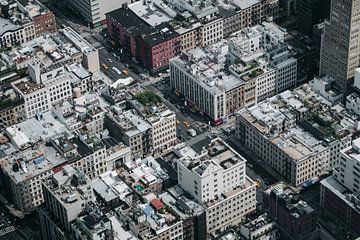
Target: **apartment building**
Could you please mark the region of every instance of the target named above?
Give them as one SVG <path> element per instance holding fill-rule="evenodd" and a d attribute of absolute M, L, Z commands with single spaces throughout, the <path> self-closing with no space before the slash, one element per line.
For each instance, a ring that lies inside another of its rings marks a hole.
<path fill-rule="evenodd" d="M 2 4 L 2 10 L 0 16 L 0 47 L 3 48 L 13 47 L 20 44 L 27 42 L 39 36 L 43 33 L 51 33 L 56 31 L 56 25 L 55 18 L 54 14 L 41 3 L 39 1 L 17 0 L 10 0 L 12 1 L 7 1 Z"/>
<path fill-rule="evenodd" d="M 24 121 L 26 118 L 25 108 L 24 101 L 20 96 L 20 95 L 15 92 L 14 89 L 10 88 L 8 89 L 3 89 L 2 92 L 2 96 L 0 100 L 1 101 L 0 108 L 0 126 L 1 128 L 5 128 L 14 124 Z"/>
<path fill-rule="evenodd" d="M 278 228 L 276 222 L 271 218 L 269 214 L 265 213 L 254 219 L 248 219 L 243 223 L 240 226 L 240 233 L 242 237 L 246 240 L 253 240 L 257 238 L 262 240 L 269 239 L 276 239 L 279 237 L 279 233 Z"/>
<path fill-rule="evenodd" d="M 299 195 L 286 185 L 283 183 L 278 183 L 266 189 L 263 193 L 263 208 L 276 222 L 279 228 L 281 237 L 285 239 L 294 240 L 303 240 L 307 239 L 314 240 L 319 238 L 319 230 L 317 227 L 317 211 L 305 201 L 301 199 Z"/>
<path fill-rule="evenodd" d="M 111 136 L 120 141 L 131 148 L 133 159 L 138 158 L 143 156 L 150 151 L 151 144 L 150 137 L 151 129 L 151 125 L 146 121 L 134 110 L 129 110 L 120 115 L 113 114 L 107 115 L 105 122 L 108 130 L 109 129 Z"/>
<path fill-rule="evenodd" d="M 155 154 L 160 153 L 168 149 L 173 146 L 177 143 L 176 132 L 176 117 L 175 113 L 168 109 L 160 112 L 156 115 L 147 117 L 147 119 L 152 127 L 152 134 L 151 132 L 152 137 L 153 151 Z"/>
<path fill-rule="evenodd" d="M 82 57 L 81 62 L 84 67 L 91 73 L 99 72 L 100 68 L 98 50 L 94 47 L 88 42 L 79 34 L 76 31 L 69 27 L 65 28 L 60 30 L 60 31 L 62 35 L 64 35 L 67 40 L 73 44 L 76 49 L 82 53 Z"/>
<path fill-rule="evenodd" d="M 285 37 L 285 33 L 274 24 L 264 23 L 251 28 L 241 31 L 226 40 L 221 41 L 203 49 L 198 48 L 183 53 L 170 61 L 170 85 L 173 90 L 184 96 L 186 101 L 207 116 L 215 123 L 220 123 L 226 116 L 235 112 L 242 108 L 251 106 L 287 88 L 295 86 L 296 80 L 296 59 L 292 58 L 292 54 L 287 50 L 287 46 L 284 42 Z M 274 48 L 280 45 L 284 47 L 275 51 Z M 269 49 L 274 51 L 268 52 Z"/>
<path fill-rule="evenodd" d="M 170 59 L 180 53 L 181 46 L 180 41 L 181 40 L 180 36 L 167 22 L 163 23 L 163 19 L 158 19 L 156 14 L 152 12 L 149 13 L 144 20 L 133 12 L 138 9 L 146 10 L 141 2 L 133 4 L 127 8 L 120 8 L 107 14 L 107 18 L 108 36 L 113 40 L 120 43 L 124 49 L 130 53 L 143 67 L 148 69 L 154 73 L 162 69 L 167 68 Z"/>
<path fill-rule="evenodd" d="M 17 25 L 13 23 L 9 20 L 4 18 L 0 18 L 0 47 L 3 48 L 10 48 L 16 45 L 22 44 L 23 43 L 29 40 L 35 36 L 34 32 L 28 29 L 33 28 L 33 25 L 27 26 L 26 29 L 21 25 Z M 29 34 L 28 30 L 33 33 L 34 34 Z"/>
<path fill-rule="evenodd" d="M 295 86 L 297 81 L 297 60 L 293 57 L 294 53 L 289 50 L 289 46 L 285 41 L 286 33 L 278 26 L 273 23 L 263 22 L 264 23 L 240 31 L 233 35 L 236 36 L 229 39 L 229 51 L 231 55 L 230 57 L 233 61 L 242 63 L 242 66 L 238 67 L 234 64 L 236 71 L 239 76 L 246 70 L 246 66 L 250 66 L 252 72 L 247 76 L 260 78 L 255 82 L 259 82 L 257 92 L 257 103 L 275 94 Z M 258 66 L 262 67 L 260 70 Z"/>
<path fill-rule="evenodd" d="M 179 186 L 175 186 L 160 194 L 159 197 L 167 207 L 171 208 L 179 217 L 183 223 L 183 238 L 191 240 L 206 240 L 206 234 L 205 230 L 206 226 L 205 219 L 205 208 L 194 200 L 189 198 Z"/>
<path fill-rule="evenodd" d="M 54 66 L 46 71 L 41 72 L 40 67 L 41 69 L 40 62 L 35 61 L 28 65 L 29 71 L 29 76 L 19 80 L 12 83 L 13 88 L 18 92 L 25 101 L 25 107 L 27 119 L 33 117 L 37 114 L 40 114 L 48 111 L 54 105 L 62 102 L 68 99 L 72 96 L 71 80 L 66 73 L 64 66 L 59 66 L 61 67 Z"/>
<path fill-rule="evenodd" d="M 195 48 L 200 45 L 199 32 L 201 28 L 201 23 L 198 22 L 194 20 L 191 24 L 180 23 L 179 25 L 181 25 L 178 27 L 174 26 L 174 30 L 179 33 L 180 36 L 181 52 L 190 50 Z"/>
<path fill-rule="evenodd" d="M 359 236 L 360 232 L 355 223 L 360 219 L 360 212 L 359 208 L 360 190 L 359 186 L 360 180 L 360 139 L 358 138 L 352 142 L 352 145 L 343 149 L 340 154 L 340 164 L 333 170 L 333 175 L 321 181 L 320 196 L 320 208 L 322 217 L 330 218 L 333 223 L 337 226 L 337 230 L 345 235 L 352 237 Z"/>
<path fill-rule="evenodd" d="M 57 31 L 55 16 L 52 11 L 51 11 L 46 7 L 39 1 L 35 0 L 36 1 L 24 0 L 16 0 L 17 5 L 20 12 L 25 13 L 28 18 L 30 18 L 34 27 L 35 33 L 35 37 L 38 37 L 44 33 L 53 33 Z"/>
<path fill-rule="evenodd" d="M 293 57 L 294 53 L 288 49 L 288 44 L 280 44 L 275 46 L 270 50 L 268 51 L 267 56 L 271 65 L 276 71 L 276 92 L 278 93 L 296 86 L 297 80 L 297 59 Z"/>
<path fill-rule="evenodd" d="M 224 31 L 224 36 L 228 36 L 242 29 L 250 27 L 259 24 L 264 21 L 271 21 L 277 17 L 278 0 L 272 1 L 265 0 L 263 1 L 251 1 L 235 1 L 227 5 L 223 0 L 219 6 L 220 13 L 223 17 Z"/>
<path fill-rule="evenodd" d="M 15 208 L 21 211 L 21 215 L 29 213 L 42 204 L 44 199 L 41 185 L 41 181 L 54 174 L 53 169 L 62 164 L 65 163 L 65 159 L 61 157 L 56 156 L 56 150 L 43 144 L 39 145 L 37 150 L 33 150 L 29 148 L 17 154 L 13 153 L 4 158 L 1 159 L 1 168 L 4 175 L 4 180 L 8 189 L 9 195 L 15 206 Z M 22 137 L 26 139 L 26 136 L 16 136 L 20 134 L 12 136 L 16 140 Z M 8 133 L 13 133 L 10 128 Z"/>
<path fill-rule="evenodd" d="M 213 43 L 215 43 L 223 39 L 223 20 L 222 18 L 218 18 L 207 22 L 204 22 L 200 30 L 200 46 L 204 47 Z"/>
<path fill-rule="evenodd" d="M 90 179 L 80 170 L 67 165 L 60 170 L 60 171 L 45 179 L 42 184 L 44 197 L 44 205 L 38 209 L 40 219 L 42 236 L 44 240 L 57 239 L 55 240 L 65 239 L 70 237 L 71 225 L 85 209 L 90 202 L 94 201 L 94 197 Z"/>
<path fill-rule="evenodd" d="M 339 153 L 342 148 L 348 146 L 351 140 L 349 127 L 341 123 L 336 116 L 339 112 L 334 115 L 328 106 L 322 102 L 322 98 L 317 98 L 311 90 L 306 90 L 299 88 L 292 92 L 286 91 L 252 107 L 239 111 L 237 118 L 237 136 L 239 140 L 249 148 L 269 165 L 289 180 L 293 186 L 301 187 L 305 187 L 315 181 L 321 176 L 331 171 L 333 167 L 337 166 Z"/>
<path fill-rule="evenodd" d="M 114 235 L 113 228 L 112 224 L 110 220 L 106 215 L 102 215 L 93 211 L 92 213 L 86 214 L 85 216 L 81 216 L 76 222 L 72 224 L 72 229 L 74 238 L 80 240 L 92 239 L 101 240 L 109 240 L 114 239 Z"/>
<path fill-rule="evenodd" d="M 256 204 L 255 191 L 256 185 L 246 174 L 246 160 L 229 146 L 222 140 L 218 138 L 211 141 L 209 145 L 204 148 L 200 155 L 195 158 L 186 157 L 177 161 L 178 182 L 180 186 L 198 202 L 202 204 L 205 208 L 206 222 L 206 230 L 207 234 L 215 234 L 216 231 L 224 231 L 228 226 L 237 224 L 241 222 L 245 215 L 254 211 Z"/>
<path fill-rule="evenodd" d="M 162 201 L 157 198 L 153 198 L 150 203 L 142 204 L 140 201 L 136 202 L 136 207 L 132 208 L 126 204 L 124 207 L 117 209 L 117 215 L 121 221 L 128 225 L 130 230 L 136 237 L 140 239 L 153 240 L 172 240 L 183 239 L 183 223 L 172 210 L 166 209 Z"/>
<path fill-rule="evenodd" d="M 198 48 L 185 53 L 184 53 L 179 57 L 172 59 L 170 63 L 170 85 L 175 91 L 184 95 L 189 105 L 193 105 L 215 122 L 221 122 L 228 112 L 239 110 L 242 105 L 242 102 L 236 99 L 241 99 L 241 95 L 237 93 L 243 92 L 244 81 L 233 76 L 225 74 L 222 70 L 224 67 L 223 63 L 217 63 L 210 59 L 207 54 L 203 49 Z M 227 98 L 235 103 L 226 103 Z M 232 99 L 231 96 L 236 96 L 239 98 Z M 229 110 L 225 108 L 228 104 Z"/>

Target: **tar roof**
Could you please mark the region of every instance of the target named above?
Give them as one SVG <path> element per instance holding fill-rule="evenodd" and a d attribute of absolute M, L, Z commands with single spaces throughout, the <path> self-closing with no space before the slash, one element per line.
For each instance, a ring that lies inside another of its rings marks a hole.
<path fill-rule="evenodd" d="M 175 32 L 169 24 L 165 23 L 160 24 L 154 27 L 152 27 L 140 18 L 134 13 L 130 10 L 126 8 L 120 8 L 108 13 L 107 15 L 115 21 L 122 25 L 129 33 L 135 36 L 141 36 L 150 46 L 156 45 L 165 41 L 173 38 L 180 35 Z"/>

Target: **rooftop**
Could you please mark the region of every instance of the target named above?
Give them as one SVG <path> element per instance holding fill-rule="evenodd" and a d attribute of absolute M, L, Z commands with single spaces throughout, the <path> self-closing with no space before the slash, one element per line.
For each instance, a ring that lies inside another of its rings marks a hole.
<path fill-rule="evenodd" d="M 336 180 L 334 176 L 329 176 L 321 181 L 321 185 L 322 185 L 328 189 L 339 198 L 343 201 L 350 207 L 352 208 L 360 214 L 360 203 L 359 205 L 360 199 L 360 194 L 358 193 L 352 193 Z"/>
<path fill-rule="evenodd" d="M 190 75 L 192 75 L 203 87 L 216 94 L 221 94 L 225 92 L 229 91 L 243 84 L 244 81 L 234 76 L 225 73 L 225 67 L 224 63 L 218 63 L 212 60 L 211 57 L 212 55 L 205 50 L 200 48 L 197 48 L 184 53 L 180 56 L 173 59 L 172 58 L 172 62 L 180 67 Z"/>
<path fill-rule="evenodd" d="M 128 5 L 128 8 L 135 14 L 148 24 L 153 27 L 157 26 L 163 23 L 168 22 L 172 20 L 167 14 L 161 11 L 150 1 L 139 1 Z"/>
<path fill-rule="evenodd" d="M 151 46 L 157 45 L 161 43 L 170 40 L 180 35 L 174 31 L 171 26 L 167 23 L 162 23 L 155 26 L 150 26 L 147 22 L 140 18 L 132 11 L 128 8 L 120 8 L 111 12 L 107 13 L 107 16 L 111 18 L 115 21 L 122 25 L 128 32 L 135 36 L 140 36 Z M 135 4 L 134 2 L 135 6 L 141 6 L 140 4 L 143 2 L 139 2 Z"/>
<path fill-rule="evenodd" d="M 168 192 L 164 192 L 159 195 L 159 196 L 166 205 L 167 206 L 171 208 L 180 216 L 182 220 L 185 220 L 193 216 L 197 216 L 201 215 L 204 211 L 204 207 L 199 204 L 193 200 L 192 200 L 188 198 L 184 195 L 184 192 L 180 192 L 175 189 L 177 188 L 181 188 L 177 186 L 173 188 Z M 177 194 L 173 195 L 171 195 L 175 192 Z"/>
<path fill-rule="evenodd" d="M 102 197 L 105 201 L 109 202 L 113 200 L 114 199 L 118 198 L 123 201 L 125 201 L 123 200 L 131 195 L 132 195 L 132 190 L 128 187 L 126 183 L 121 180 L 120 177 L 116 171 L 110 171 L 112 172 L 107 172 L 92 180 L 92 184 L 94 191 Z"/>
<path fill-rule="evenodd" d="M 360 161 L 360 138 L 356 138 L 358 139 L 353 140 L 352 144 L 353 145 L 343 150 L 342 149 L 342 153 L 346 155 L 350 158 L 354 159 L 358 161 Z"/>
<path fill-rule="evenodd" d="M 49 11 L 43 4 L 38 1 L 30 0 L 15 0 L 23 6 L 26 13 L 30 18 L 32 18 L 45 13 L 45 12 Z"/>
<path fill-rule="evenodd" d="M 256 218 L 252 220 L 250 220 L 242 224 L 242 226 L 248 229 L 253 232 L 258 230 L 264 227 L 265 226 L 272 224 L 275 224 L 275 221 L 273 220 L 265 213 Z"/>
<path fill-rule="evenodd" d="M 77 211 L 85 207 L 85 203 L 93 199 L 90 179 L 80 170 L 74 168 L 69 165 L 65 165 L 61 171 L 57 172 L 45 180 L 44 179 L 44 183 L 52 192 L 62 204 L 66 208 L 70 209 L 74 209 L 74 205 L 78 206 Z M 90 192 L 88 189 L 89 185 L 91 190 Z"/>
<path fill-rule="evenodd" d="M 66 133 L 69 135 L 73 135 L 71 133 L 65 126 L 55 119 L 53 115 L 49 112 L 42 114 L 37 117 L 32 118 L 20 123 L 14 125 L 8 128 L 14 130 L 14 134 L 22 133 L 27 138 L 30 143 L 34 143 L 40 140 L 46 141 L 55 136 L 59 134 Z M 33 130 L 36 129 L 36 131 Z"/>
<path fill-rule="evenodd" d="M 144 132 L 151 128 L 151 125 L 145 120 L 134 110 L 129 110 L 118 116 L 114 116 L 114 118 L 117 123 L 125 132 L 125 134 L 131 137 Z"/>
<path fill-rule="evenodd" d="M 295 192 L 291 189 L 285 184 L 280 182 L 268 188 L 265 192 L 267 194 L 273 194 L 280 200 L 279 204 L 283 204 L 284 206 L 290 213 L 294 218 L 298 218 L 305 215 L 313 213 L 315 210 L 314 208 L 310 206 L 307 202 L 301 199 L 299 194 Z"/>
<path fill-rule="evenodd" d="M 4 18 L 1 18 L 0 16 L 0 36 L 8 32 L 14 32 L 23 28 L 22 26 L 16 25 L 9 20 Z"/>
<path fill-rule="evenodd" d="M 53 147 L 49 147 L 44 144 L 40 144 L 33 148 L 29 148 L 25 150 L 18 152 L 15 151 L 4 158 L 2 165 L 2 167 L 7 174 L 11 177 L 15 183 L 20 183 L 26 180 L 32 179 L 40 174 L 50 171 L 55 167 L 60 165 L 66 162 L 66 160 L 57 154 L 57 152 Z M 2 145 L 0 146 L 2 149 L 10 147 L 7 145 Z"/>
<path fill-rule="evenodd" d="M 74 44 L 76 48 L 78 48 L 81 52 L 85 53 L 96 52 L 97 50 L 81 36 L 74 30 L 70 27 L 69 27 L 59 30 L 66 38 Z"/>
<path fill-rule="evenodd" d="M 28 78 L 25 78 L 21 80 L 14 83 L 14 85 L 19 91 L 25 95 L 29 94 L 45 87 L 44 86 L 43 84 L 38 84 L 33 81 L 32 80 Z"/>
<path fill-rule="evenodd" d="M 328 143 L 332 142 L 347 136 L 350 132 L 345 124 L 341 120 L 342 114 L 332 110 L 326 103 L 322 102 L 321 98 L 311 94 L 303 94 L 302 89 L 292 91 L 285 91 L 254 106 L 239 112 L 242 118 L 252 125 L 267 138 L 295 160 L 301 160 L 314 153 L 320 152 L 325 150 Z M 311 108 L 317 108 L 316 112 L 310 114 Z M 298 116 L 302 117 L 298 121 Z"/>

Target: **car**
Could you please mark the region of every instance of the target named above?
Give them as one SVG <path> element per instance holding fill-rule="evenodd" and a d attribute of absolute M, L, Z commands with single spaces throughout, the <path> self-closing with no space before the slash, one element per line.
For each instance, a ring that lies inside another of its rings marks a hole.
<path fill-rule="evenodd" d="M 176 120 L 176 125 L 179 125 L 180 123 L 180 121 L 178 120 Z"/>
<path fill-rule="evenodd" d="M 190 127 L 190 123 L 186 121 L 183 122 L 183 123 L 185 127 Z"/>
<path fill-rule="evenodd" d="M 122 70 L 122 73 L 126 76 L 128 76 L 129 72 L 128 74 L 128 69 L 126 68 Z"/>
<path fill-rule="evenodd" d="M 102 69 L 107 70 L 108 68 L 109 67 L 105 64 L 102 64 L 101 67 Z"/>
<path fill-rule="evenodd" d="M 188 129 L 187 132 L 187 134 L 191 136 L 191 137 L 195 137 L 196 135 L 196 131 L 193 129 Z"/>
<path fill-rule="evenodd" d="M 109 63 L 112 63 L 114 61 L 110 58 L 107 59 Z"/>
<path fill-rule="evenodd" d="M 112 70 L 119 75 L 121 74 L 121 71 L 115 67 L 112 67 Z"/>

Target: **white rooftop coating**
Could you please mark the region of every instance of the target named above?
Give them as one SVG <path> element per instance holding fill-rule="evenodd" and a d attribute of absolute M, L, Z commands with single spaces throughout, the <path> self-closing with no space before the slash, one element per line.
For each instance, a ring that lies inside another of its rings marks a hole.
<path fill-rule="evenodd" d="M 62 34 L 66 36 L 81 52 L 90 52 L 97 51 L 95 48 L 82 37 L 70 27 L 67 27 L 67 28 L 60 30 Z"/>
<path fill-rule="evenodd" d="M 19 148 L 20 148 L 30 143 L 30 141 L 26 135 L 21 131 L 20 132 L 19 128 L 14 125 L 7 128 L 6 127 L 6 131 L 10 137 L 12 142 Z"/>
<path fill-rule="evenodd" d="M 123 228 L 121 220 L 115 215 L 109 218 L 112 224 L 112 229 L 114 232 L 114 239 L 117 240 L 125 240 L 123 239 L 130 240 L 138 240 L 138 238 L 134 236 L 130 230 L 128 231 L 127 231 Z"/>
<path fill-rule="evenodd" d="M 23 122 L 13 125 L 13 127 L 18 129 L 18 131 L 21 131 L 24 136 L 32 143 L 42 140 L 45 141 L 59 134 L 66 133 L 72 135 L 70 131 L 62 124 L 54 118 L 50 112 L 42 114 L 42 119 L 38 120 L 34 117 Z"/>
<path fill-rule="evenodd" d="M 128 8 L 147 23 L 148 24 L 154 27 L 155 26 L 159 25 L 162 23 L 168 22 L 172 20 L 166 13 L 157 8 L 152 1 L 138 1 L 128 5 Z M 163 10 L 169 10 L 165 8 L 169 8 L 169 9 L 173 11 L 173 10 L 163 3 L 162 7 L 164 7 L 164 9 L 160 9 Z"/>
<path fill-rule="evenodd" d="M 21 27 L 23 26 L 18 26 L 12 23 L 11 22 L 10 20 L 0 17 L 0 36 L 1 36 L 5 33 L 9 31 L 15 31 L 23 28 Z"/>
<path fill-rule="evenodd" d="M 215 62 L 211 58 L 212 55 L 210 53 L 206 53 L 202 48 L 196 48 L 185 53 L 189 57 L 189 62 L 179 57 L 172 60 L 175 63 L 190 74 L 193 75 L 196 80 L 208 90 L 216 94 L 221 94 L 225 91 L 226 92 L 235 88 L 243 84 L 245 82 L 240 79 L 232 75 L 225 74 L 224 69 L 224 64 Z"/>
<path fill-rule="evenodd" d="M 246 9 L 260 2 L 260 0 L 234 0 L 233 3 L 239 7 L 241 9 Z"/>
<path fill-rule="evenodd" d="M 92 184 L 94 191 L 96 191 L 99 195 L 105 199 L 105 201 L 110 201 L 116 198 L 123 200 L 130 194 L 131 194 L 132 190 L 128 187 L 126 183 L 121 180 L 116 171 L 111 171 L 105 173 L 101 175 L 97 178 L 93 180 L 92 179 Z"/>
<path fill-rule="evenodd" d="M 142 132 L 144 132 L 151 128 L 151 125 L 139 115 L 133 111 L 130 110 L 125 112 L 124 111 L 123 116 L 125 121 L 129 121 L 130 123 L 133 127 L 131 128 L 127 131 L 126 132 L 127 135 L 132 136 L 136 135 Z"/>

